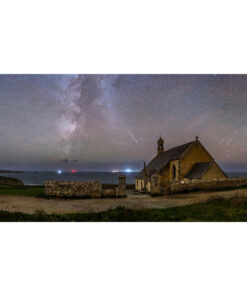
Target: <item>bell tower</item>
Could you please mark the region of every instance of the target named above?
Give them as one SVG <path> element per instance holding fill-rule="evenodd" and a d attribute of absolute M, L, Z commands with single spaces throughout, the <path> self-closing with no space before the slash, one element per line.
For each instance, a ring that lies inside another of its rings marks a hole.
<path fill-rule="evenodd" d="M 161 137 L 160 135 L 160 139 L 159 137 L 157 144 L 158 144 L 157 150 L 157 154 L 159 154 L 163 152 L 164 152 L 164 141 Z"/>

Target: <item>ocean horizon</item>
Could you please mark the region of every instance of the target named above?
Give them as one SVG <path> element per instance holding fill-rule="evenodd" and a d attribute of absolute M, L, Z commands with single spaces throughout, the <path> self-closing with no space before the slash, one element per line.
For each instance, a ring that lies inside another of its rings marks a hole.
<path fill-rule="evenodd" d="M 0 172 L 0 176 L 11 177 L 16 178 L 22 181 L 26 185 L 32 186 L 33 185 L 44 185 L 45 181 L 49 180 L 68 181 L 100 181 L 105 184 L 118 184 L 118 177 L 121 175 L 126 175 L 126 184 L 133 184 L 135 181 L 135 177 L 139 171 L 124 172 L 126 171 L 121 172 L 121 171 L 117 172 L 101 171 L 94 171 L 60 172 L 60 173 L 52 171 L 25 171 L 21 172 L 1 173 Z"/>
<path fill-rule="evenodd" d="M 139 171 L 134 171 L 128 172 L 124 171 L 120 172 L 100 171 L 93 171 L 69 172 L 60 172 L 60 173 L 52 171 L 22 171 L 24 172 L 0 173 L 0 176 L 11 177 L 16 178 L 22 181 L 25 185 L 34 186 L 40 186 L 44 185 L 45 181 L 49 180 L 68 181 L 95 181 L 97 180 L 104 184 L 117 184 L 119 175 L 125 175 L 127 184 L 135 184 L 135 177 Z M 235 172 L 231 171 L 226 173 L 228 177 L 247 177 L 247 172 Z"/>

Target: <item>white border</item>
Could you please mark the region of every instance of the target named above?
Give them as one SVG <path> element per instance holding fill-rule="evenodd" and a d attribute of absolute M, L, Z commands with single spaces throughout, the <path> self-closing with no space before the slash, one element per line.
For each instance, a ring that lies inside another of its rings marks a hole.
<path fill-rule="evenodd" d="M 10 0 L 0 2 L 0 57 L 1 73 L 70 73 L 74 74 L 81 73 L 169 73 L 246 73 L 246 1 L 228 1 L 210 0 L 206 1 L 190 0 L 175 0 L 171 1 L 161 0 L 148 1 L 144 0 L 127 0 L 123 1 L 107 0 L 69 0 L 46 0 L 40 1 L 24 0 L 20 1 Z"/>
<path fill-rule="evenodd" d="M 2 293 L 7 296 L 12 295 L 117 295 L 121 296 L 130 295 L 206 295 L 246 295 L 245 277 L 246 254 L 246 224 L 230 223 L 226 224 L 202 223 L 135 223 L 131 224 L 121 223 L 84 223 L 24 224 L 15 224 L 1 225 L 1 265 L 0 272 Z"/>
<path fill-rule="evenodd" d="M 246 1 L 188 0 L 159 1 L 133 0 L 117 1 L 109 0 L 71 1 L 45 0 L 41 1 L 21 0 L 0 1 L 0 73 L 7 73 L 169 73 L 246 73 Z M 245 295 L 246 238 L 245 234 L 246 224 L 213 224 L 158 223 L 66 224 L 4 224 L 0 225 L 1 237 L 0 255 L 1 291 L 3 295 L 95 295 Z"/>

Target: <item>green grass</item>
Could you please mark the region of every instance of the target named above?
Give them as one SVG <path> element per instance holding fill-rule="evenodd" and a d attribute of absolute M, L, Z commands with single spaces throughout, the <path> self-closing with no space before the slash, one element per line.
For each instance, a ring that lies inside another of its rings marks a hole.
<path fill-rule="evenodd" d="M 202 222 L 209 221 L 218 221 L 222 222 L 227 221 L 247 221 L 247 197 L 236 197 L 229 199 L 213 199 L 206 202 L 202 203 L 179 207 L 164 209 L 131 210 L 121 207 L 116 208 L 116 209 L 98 213 L 86 213 L 64 214 L 47 214 L 41 211 L 39 211 L 34 214 L 13 213 L 2 211 L 0 211 L 0 221 L 27 221 L 68 222 L 72 221 L 91 222 L 127 222 L 134 221 L 138 222 L 155 221 L 169 221 L 173 222 L 180 221 L 198 221 Z"/>
<path fill-rule="evenodd" d="M 210 189 L 198 189 L 186 190 L 188 189 L 178 192 L 174 192 L 174 194 L 184 194 L 196 192 L 215 192 L 230 191 L 242 189 L 246 189 L 247 187 L 247 185 L 243 185 L 239 186 L 231 187 L 226 187 Z"/>
<path fill-rule="evenodd" d="M 45 197 L 44 191 L 44 187 L 40 186 L 16 186 L 0 185 L 0 195 L 21 195 L 28 196 L 41 197 Z"/>

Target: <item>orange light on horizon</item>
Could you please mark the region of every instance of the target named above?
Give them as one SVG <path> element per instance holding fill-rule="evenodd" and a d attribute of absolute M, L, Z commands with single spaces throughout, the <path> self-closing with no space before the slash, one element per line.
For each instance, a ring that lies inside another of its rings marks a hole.
<path fill-rule="evenodd" d="M 74 169 L 70 171 L 73 173 L 75 173 L 78 172 Z"/>

